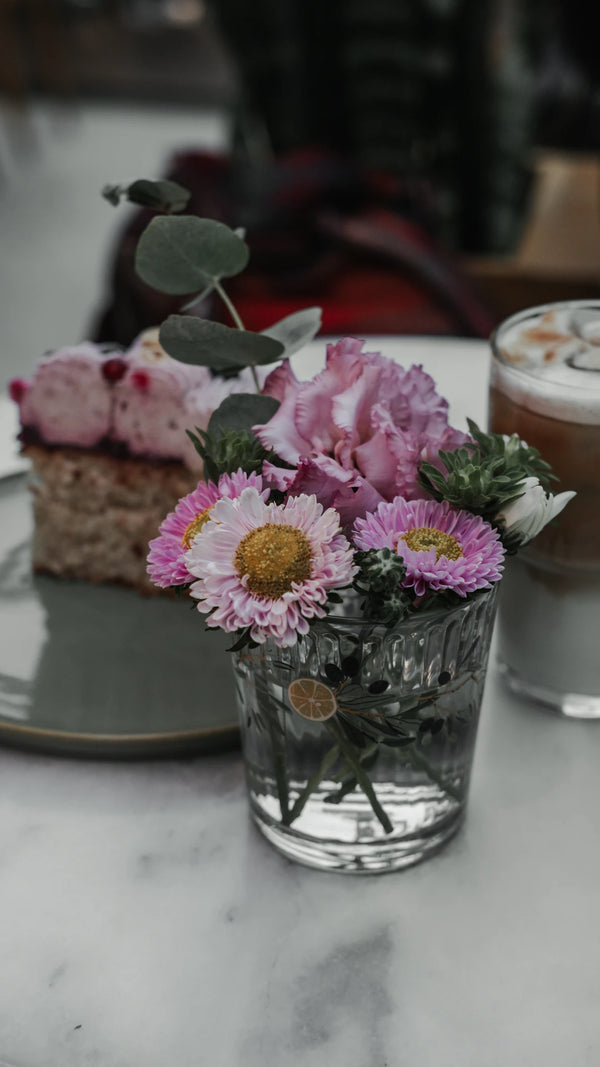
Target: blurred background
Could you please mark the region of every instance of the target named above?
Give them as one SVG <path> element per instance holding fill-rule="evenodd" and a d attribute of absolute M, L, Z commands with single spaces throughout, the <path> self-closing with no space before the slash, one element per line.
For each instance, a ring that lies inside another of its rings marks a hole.
<path fill-rule="evenodd" d="M 132 268 L 134 245 L 150 214 L 129 207 L 113 208 L 99 196 L 104 183 L 163 176 L 174 177 L 192 191 L 191 211 L 246 227 L 252 267 L 229 288 L 249 328 L 259 329 L 305 304 L 323 304 L 325 333 L 368 335 L 398 333 L 484 336 L 503 316 L 535 302 L 600 295 L 600 85 L 590 4 L 579 0 L 227 0 L 0 0 L 0 310 L 3 378 L 29 371 L 44 350 L 88 337 L 125 343 L 178 306 L 138 282 Z"/>

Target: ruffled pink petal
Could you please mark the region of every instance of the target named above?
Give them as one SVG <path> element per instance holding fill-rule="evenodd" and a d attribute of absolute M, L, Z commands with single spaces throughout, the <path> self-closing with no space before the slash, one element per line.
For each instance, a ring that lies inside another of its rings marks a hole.
<path fill-rule="evenodd" d="M 263 386 L 262 391 L 264 395 L 270 396 L 282 402 L 289 392 L 297 392 L 301 386 L 292 369 L 289 360 L 285 360 L 268 374 Z"/>
<path fill-rule="evenodd" d="M 371 484 L 383 500 L 390 486 L 396 486 L 398 465 L 397 458 L 391 446 L 392 430 L 377 430 L 370 439 L 356 448 L 354 454 L 357 466 L 362 474 Z"/>
<path fill-rule="evenodd" d="M 343 487 L 334 495 L 333 505 L 339 513 L 344 530 L 349 529 L 357 518 L 376 509 L 383 499 L 374 487 L 365 479 L 358 476 L 354 488 Z"/>
<path fill-rule="evenodd" d="M 302 386 L 295 377 L 287 360 L 267 378 L 263 392 L 280 400 L 280 407 L 267 424 L 253 427 L 254 432 L 264 448 L 274 450 L 279 457 L 289 463 L 296 463 L 300 456 L 310 451 L 310 442 L 301 435 L 297 428 L 295 418 L 296 405 Z"/>
<path fill-rule="evenodd" d="M 335 451 L 335 457 L 345 466 L 349 466 L 352 460 L 353 452 L 361 443 L 368 440 L 372 433 L 371 420 L 372 409 L 379 398 L 381 373 L 380 367 L 368 364 L 353 384 L 333 399 L 332 414 L 335 423 L 343 433 Z"/>
<path fill-rule="evenodd" d="M 325 452 L 333 452 L 344 435 L 341 431 L 334 408 L 334 399 L 350 388 L 356 379 L 360 377 L 369 366 L 369 354 L 361 353 L 365 342 L 352 338 L 347 338 L 335 345 L 328 345 L 325 369 L 315 376 L 313 380 L 303 386 L 299 393 L 295 411 L 296 426 L 300 435 L 310 443 L 310 451 Z"/>
<path fill-rule="evenodd" d="M 315 454 L 303 458 L 299 461 L 295 478 L 288 486 L 288 493 L 293 496 L 314 494 L 319 502 L 325 507 L 333 506 L 333 501 L 340 489 L 353 487 L 357 479 L 357 472 L 344 470 L 333 458 L 323 454 Z"/>

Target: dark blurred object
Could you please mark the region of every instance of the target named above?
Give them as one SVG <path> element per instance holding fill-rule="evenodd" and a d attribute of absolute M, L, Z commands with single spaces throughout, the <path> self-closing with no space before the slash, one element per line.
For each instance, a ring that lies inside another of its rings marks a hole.
<path fill-rule="evenodd" d="M 595 9 L 589 0 L 561 0 L 556 10 L 554 28 L 540 89 L 540 108 L 537 139 L 539 144 L 557 149 L 588 152 L 600 152 L 600 70 L 596 35 L 593 30 Z"/>
<path fill-rule="evenodd" d="M 73 76 L 69 46 L 67 9 L 64 0 L 0 0 L 0 90 L 14 100 L 21 102 L 33 91 L 41 91 L 56 95 L 70 94 L 73 89 Z"/>
<path fill-rule="evenodd" d="M 33 93 L 55 96 L 73 95 L 135 101 L 230 106 L 236 90 L 235 69 L 204 0 L 0 0 L 0 91 L 15 99 L 22 100 Z"/>
<path fill-rule="evenodd" d="M 226 286 L 247 328 L 260 331 L 301 306 L 322 305 L 324 334 L 438 334 L 487 336 L 493 320 L 457 266 L 428 231 L 424 220 L 428 209 L 394 176 L 360 168 L 346 159 L 324 152 L 291 153 L 263 170 L 240 167 L 239 161 L 200 153 L 182 153 L 175 158 L 167 176 L 191 190 L 189 212 L 244 227 L 251 252 L 250 267 Z M 179 310 L 184 300 L 157 293 L 139 280 L 134 271 L 135 246 L 152 213 L 140 210 L 133 215 L 119 240 L 111 271 L 111 300 L 93 332 L 96 340 L 129 344 L 138 332 Z M 222 304 L 214 302 L 201 310 L 211 318 L 223 315 Z"/>
<path fill-rule="evenodd" d="M 494 254 L 511 251 L 518 239 L 526 205 L 535 107 L 535 75 L 548 8 L 548 0 L 410 0 L 331 0 L 210 0 L 241 73 L 242 91 L 238 130 L 252 157 L 266 144 L 276 156 L 314 144 L 354 160 L 360 166 L 386 170 L 408 183 L 429 181 L 434 199 L 434 234 L 448 246 L 462 252 Z"/>
<path fill-rule="evenodd" d="M 533 190 L 523 237 L 514 255 L 503 258 L 481 257 L 468 259 L 463 265 L 486 298 L 498 321 L 520 309 L 559 300 L 600 298 L 600 155 L 541 149 L 535 152 Z"/>

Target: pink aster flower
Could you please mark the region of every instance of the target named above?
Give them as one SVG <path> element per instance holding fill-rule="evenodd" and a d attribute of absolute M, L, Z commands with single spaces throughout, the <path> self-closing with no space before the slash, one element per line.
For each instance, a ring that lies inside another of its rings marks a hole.
<path fill-rule="evenodd" d="M 191 583 L 192 579 L 185 562 L 186 552 L 206 521 L 215 503 L 222 498 L 235 499 L 249 486 L 254 487 L 264 500 L 269 496 L 269 489 L 262 490 L 262 476 L 252 473 L 248 475 L 240 469 L 230 475 L 222 474 L 217 484 L 210 482 L 200 482 L 196 489 L 179 500 L 174 510 L 163 521 L 159 529 L 159 536 L 150 542 L 150 550 L 147 558 L 149 575 L 154 584 L 162 588 Z"/>
<path fill-rule="evenodd" d="M 215 505 L 208 521 L 186 554 L 186 564 L 190 573 L 200 579 L 191 586 L 190 594 L 198 600 L 198 611 L 208 614 L 207 625 L 231 632 L 250 627 L 251 637 L 262 644 L 270 635 L 278 646 L 287 647 L 296 643 L 299 634 L 307 633 L 310 619 L 323 617 L 328 591 L 347 585 L 356 572 L 351 545 L 340 531 L 339 514 L 333 509 L 324 510 L 314 496 L 300 495 L 281 505 L 266 504 L 255 487 L 243 489 L 238 501 L 222 499 Z"/>
<path fill-rule="evenodd" d="M 272 484 L 292 495 L 315 492 L 322 505 L 337 507 L 345 523 L 352 523 L 356 517 L 374 509 L 380 501 L 402 496 L 411 499 L 424 496 L 417 480 L 417 467 L 424 458 L 439 464 L 438 450 L 454 450 L 469 438 L 447 424 L 448 403 L 436 393 L 434 380 L 417 365 L 406 370 L 377 353 L 363 352 L 364 342 L 352 337 L 327 346 L 326 368 L 310 382 L 299 382 L 286 362 L 269 375 L 263 391 L 281 401 L 279 409 L 268 423 L 254 429 L 262 444 L 295 468 L 291 471 L 270 465 L 263 472 Z"/>
<path fill-rule="evenodd" d="M 386 547 L 395 550 L 404 560 L 406 567 L 405 587 L 414 587 L 417 596 L 421 596 L 428 590 L 452 590 L 462 597 L 478 589 L 488 588 L 501 578 L 504 552 L 498 532 L 481 518 L 465 511 L 453 508 L 445 501 L 439 503 L 431 500 L 408 501 L 399 497 L 393 501 L 380 504 L 376 512 L 356 521 L 354 529 L 354 541 L 357 547 L 365 550 Z"/>

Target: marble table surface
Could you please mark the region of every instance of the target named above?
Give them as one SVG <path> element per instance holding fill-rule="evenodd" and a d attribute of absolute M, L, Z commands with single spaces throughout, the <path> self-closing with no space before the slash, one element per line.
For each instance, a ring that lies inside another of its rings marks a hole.
<path fill-rule="evenodd" d="M 281 858 L 249 823 L 239 754 L 132 763 L 84 761 L 0 749 L 0 1062 L 16 1067 L 317 1067 L 578 1067 L 600 1063 L 600 1025 L 597 1003 L 600 946 L 597 927 L 599 885 L 600 724 L 564 720 L 515 699 L 504 690 L 492 662 L 487 682 L 467 820 L 458 834 L 438 856 L 404 872 L 365 878 L 313 871 Z M 486 347 L 473 342 L 384 342 L 383 351 L 423 362 L 453 399 L 454 421 L 468 410 L 483 415 L 487 377 Z"/>

